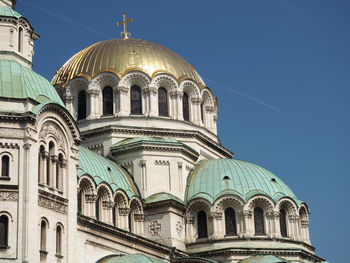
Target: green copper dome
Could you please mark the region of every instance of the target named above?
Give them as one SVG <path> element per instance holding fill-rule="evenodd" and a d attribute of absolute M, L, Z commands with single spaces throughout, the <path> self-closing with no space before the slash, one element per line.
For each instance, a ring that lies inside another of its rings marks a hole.
<path fill-rule="evenodd" d="M 0 16 L 3 16 L 19 18 L 23 16 L 21 15 L 13 9 L 11 7 L 7 6 L 0 6 Z"/>
<path fill-rule="evenodd" d="M 244 259 L 238 262 L 239 263 L 289 263 L 291 262 L 284 259 L 277 257 L 273 255 L 258 255 L 260 256 L 255 256 Z"/>
<path fill-rule="evenodd" d="M 40 103 L 47 103 L 51 102 L 56 103 L 64 107 L 64 105 L 61 99 L 57 93 L 55 89 L 50 83 L 50 82 L 40 75 L 36 73 L 30 69 L 14 61 L 4 60 L 0 60 L 0 97 L 22 99 L 30 98 Z"/>
<path fill-rule="evenodd" d="M 276 176 L 267 170 L 255 164 L 245 161 L 233 159 L 217 159 L 213 160 L 207 160 L 199 162 L 191 173 L 188 178 L 186 192 L 186 200 L 189 201 L 196 198 L 203 198 L 212 203 L 218 198 L 224 195 L 229 194 L 237 195 L 246 201 L 251 197 L 258 194 L 262 194 L 270 197 L 276 202 L 283 197 L 289 197 L 295 200 L 295 202 L 300 206 L 301 201 L 297 199 L 291 189 Z"/>
<path fill-rule="evenodd" d="M 165 261 L 157 259 L 154 258 L 149 256 L 138 254 L 131 254 L 123 256 L 115 255 L 107 256 L 97 261 L 96 263 L 165 263 Z"/>
<path fill-rule="evenodd" d="M 80 146 L 79 149 L 79 163 L 78 176 L 79 178 L 85 174 L 90 175 L 94 180 L 97 186 L 98 185 L 103 182 L 106 182 L 111 187 L 113 191 L 120 189 L 124 190 L 130 199 L 133 195 L 138 195 L 138 191 L 133 181 L 127 172 L 117 164 L 111 160 L 106 158 L 99 154 L 87 149 L 87 148 Z"/>

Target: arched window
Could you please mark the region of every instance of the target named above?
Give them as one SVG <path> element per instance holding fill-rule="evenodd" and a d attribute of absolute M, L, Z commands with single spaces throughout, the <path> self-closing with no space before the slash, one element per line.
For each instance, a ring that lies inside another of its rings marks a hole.
<path fill-rule="evenodd" d="M 208 236 L 207 231 L 207 220 L 206 213 L 204 211 L 200 211 L 197 216 L 198 224 L 198 238 L 203 238 Z"/>
<path fill-rule="evenodd" d="M 8 246 L 8 217 L 4 215 L 3 215 L 1 216 L 0 217 L 0 248 L 7 248 Z"/>
<path fill-rule="evenodd" d="M 22 52 L 23 40 L 23 30 L 20 26 L 19 30 L 18 41 L 18 52 Z"/>
<path fill-rule="evenodd" d="M 4 155 L 1 160 L 1 176 L 4 177 L 9 177 L 9 157 L 8 155 Z"/>
<path fill-rule="evenodd" d="M 226 235 L 230 236 L 235 235 L 237 235 L 236 224 L 235 212 L 234 209 L 230 208 L 227 208 L 225 211 L 225 223 Z"/>
<path fill-rule="evenodd" d="M 100 202 L 101 198 L 99 195 L 98 198 L 96 200 L 95 204 L 95 208 L 96 220 L 100 220 Z"/>
<path fill-rule="evenodd" d="M 165 88 L 161 87 L 158 90 L 158 102 L 159 116 L 168 116 L 168 103 L 167 90 Z"/>
<path fill-rule="evenodd" d="M 255 235 L 265 235 L 264 222 L 264 218 L 263 211 L 260 207 L 256 207 L 254 210 L 254 219 Z"/>
<path fill-rule="evenodd" d="M 188 93 L 183 93 L 183 101 L 182 99 L 183 105 L 183 118 L 185 121 L 189 121 L 189 98 L 187 94 Z"/>
<path fill-rule="evenodd" d="M 79 212 L 81 215 L 82 211 L 82 190 L 80 190 L 77 197 L 78 210 L 78 214 Z"/>
<path fill-rule="evenodd" d="M 205 123 L 204 118 L 204 103 L 202 102 L 200 106 L 201 114 L 201 118 L 203 125 Z"/>
<path fill-rule="evenodd" d="M 78 97 L 78 120 L 86 119 L 86 111 L 87 113 L 86 106 L 86 92 L 83 90 L 79 92 Z"/>
<path fill-rule="evenodd" d="M 112 87 L 108 86 L 104 88 L 102 93 L 103 97 L 103 115 L 112 115 L 113 113 L 113 91 Z"/>
<path fill-rule="evenodd" d="M 280 210 L 279 220 L 280 222 L 280 227 L 281 235 L 282 237 L 286 237 L 288 236 L 287 233 L 286 215 L 286 214 L 284 209 Z"/>
<path fill-rule="evenodd" d="M 142 102 L 141 89 L 139 86 L 133 85 L 130 90 L 131 109 L 131 114 L 136 115 L 142 115 Z"/>
<path fill-rule="evenodd" d="M 62 230 L 61 226 L 57 226 L 56 229 L 56 255 L 62 255 Z"/>
<path fill-rule="evenodd" d="M 46 231 L 47 225 L 44 219 L 43 221 L 42 219 L 41 223 L 40 240 L 40 250 L 42 251 L 46 251 Z"/>

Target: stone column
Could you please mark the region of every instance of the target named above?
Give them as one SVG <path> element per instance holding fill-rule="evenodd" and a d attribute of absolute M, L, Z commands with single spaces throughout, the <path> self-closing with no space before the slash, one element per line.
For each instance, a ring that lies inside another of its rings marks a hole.
<path fill-rule="evenodd" d="M 47 185 L 46 177 L 47 167 L 47 161 L 46 161 L 49 156 L 49 152 L 45 151 L 44 151 L 39 155 L 41 155 L 41 159 L 40 172 L 40 184 Z"/>
<path fill-rule="evenodd" d="M 301 220 L 301 224 L 302 240 L 304 242 L 310 244 L 309 233 L 309 220 L 305 219 L 307 220 L 303 219 L 305 220 Z"/>
<path fill-rule="evenodd" d="M 96 201 L 98 197 L 98 195 L 92 194 L 85 194 L 85 200 L 84 211 L 84 215 L 91 217 L 96 219 L 95 204 Z"/>
<path fill-rule="evenodd" d="M 213 118 L 216 108 L 213 106 L 205 106 L 205 112 L 204 116 L 206 120 L 204 123 L 206 128 L 213 132 L 215 131 L 214 126 L 214 116 Z"/>
<path fill-rule="evenodd" d="M 182 106 L 183 92 L 181 91 L 177 91 L 176 107 L 177 109 L 177 119 L 180 120 L 184 120 L 183 117 L 183 104 Z"/>
<path fill-rule="evenodd" d="M 222 238 L 224 235 L 222 229 L 223 231 L 222 221 L 223 223 L 222 217 L 222 213 L 220 212 L 212 212 L 210 215 L 211 218 L 213 223 L 213 232 L 211 236 L 209 238 L 212 240 L 219 239 L 217 238 Z"/>
<path fill-rule="evenodd" d="M 66 106 L 71 115 L 75 118 L 77 117 L 75 113 L 74 115 L 74 107 L 73 103 L 74 99 L 74 96 L 68 93 L 66 95 Z"/>
<path fill-rule="evenodd" d="M 147 179 L 146 164 L 146 160 L 142 160 L 141 162 L 140 160 L 141 172 L 141 180 L 143 193 L 145 196 L 145 192 L 147 191 Z"/>
<path fill-rule="evenodd" d="M 200 112 L 201 112 L 200 108 L 202 100 L 201 98 L 192 98 L 191 100 L 192 104 L 191 111 L 191 120 L 194 124 L 199 125 L 201 125 L 201 119 Z"/>
<path fill-rule="evenodd" d="M 274 230 L 273 228 L 274 234 L 273 236 L 276 238 L 281 238 L 280 222 L 279 221 L 280 212 L 276 211 L 274 211 L 273 214 Z"/>
<path fill-rule="evenodd" d="M 243 231 L 242 236 L 245 238 L 249 238 L 254 235 L 254 231 L 252 229 L 252 222 L 251 224 L 252 212 L 249 210 L 242 210 L 241 215 L 242 218 L 243 216 Z"/>
<path fill-rule="evenodd" d="M 130 113 L 130 101 L 128 100 L 128 96 L 129 88 L 121 86 L 118 86 L 115 90 L 116 93 L 117 91 L 118 97 L 117 95 L 119 104 L 118 105 L 117 116 L 128 116 Z"/>
<path fill-rule="evenodd" d="M 195 235 L 194 226 L 195 218 L 191 216 L 187 216 L 186 218 L 185 216 L 186 230 L 186 243 L 189 243 L 195 241 L 196 237 Z"/>
<path fill-rule="evenodd" d="M 145 216 L 142 214 L 134 214 L 134 218 L 135 234 L 142 235 L 144 232 L 144 224 L 143 224 Z"/>
<path fill-rule="evenodd" d="M 113 214 L 113 208 L 115 203 L 112 201 L 102 201 L 103 214 L 102 221 L 108 224 L 113 225 L 113 217 L 112 212 Z"/>
<path fill-rule="evenodd" d="M 52 157 L 51 155 L 51 159 L 50 176 L 50 180 L 52 183 L 51 187 L 54 189 L 58 190 L 57 183 L 57 173 L 58 157 L 57 155 L 53 155 Z"/>
<path fill-rule="evenodd" d="M 100 90 L 98 90 L 88 89 L 87 92 L 89 99 L 88 98 L 87 109 L 87 120 L 96 119 L 101 115 L 100 104 L 98 98 L 99 98 Z"/>
<path fill-rule="evenodd" d="M 117 219 L 117 227 L 127 231 L 129 230 L 129 222 L 128 217 L 130 213 L 130 208 L 126 208 L 126 207 L 124 208 L 119 208 L 118 211 L 119 217 Z"/>
<path fill-rule="evenodd" d="M 26 142 L 23 146 L 24 150 L 23 167 L 23 187 L 22 198 L 23 196 L 22 205 L 22 262 L 28 262 L 28 244 L 29 238 L 28 239 L 29 234 L 28 231 L 29 209 L 29 176 L 30 152 L 31 144 Z M 19 193 L 19 196 L 21 196 L 21 193 Z"/>
<path fill-rule="evenodd" d="M 145 95 L 145 107 L 144 114 L 145 116 L 154 117 L 158 116 L 158 100 L 157 96 L 158 94 L 158 90 L 156 87 L 150 86 L 145 86 L 147 87 L 143 88 L 143 92 Z"/>

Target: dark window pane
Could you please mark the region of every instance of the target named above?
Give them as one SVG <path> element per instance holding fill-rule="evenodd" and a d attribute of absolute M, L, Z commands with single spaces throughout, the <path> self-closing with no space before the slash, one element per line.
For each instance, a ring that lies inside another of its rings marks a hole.
<path fill-rule="evenodd" d="M 183 117 L 185 121 L 189 121 L 189 98 L 187 94 L 185 92 L 183 95 Z"/>
<path fill-rule="evenodd" d="M 56 253 L 57 255 L 61 255 L 62 253 L 62 231 L 60 226 L 57 226 L 56 235 Z"/>
<path fill-rule="evenodd" d="M 77 199 L 78 205 L 78 213 L 82 213 L 82 191 L 79 191 L 78 196 L 78 201 Z"/>
<path fill-rule="evenodd" d="M 2 167 L 1 176 L 4 177 L 9 177 L 9 156 L 5 155 L 2 158 Z"/>
<path fill-rule="evenodd" d="M 281 210 L 280 213 L 279 217 L 280 225 L 280 229 L 282 237 L 287 237 L 287 233 L 286 218 L 286 214 L 284 210 Z"/>
<path fill-rule="evenodd" d="M 8 217 L 3 215 L 3 216 L 0 217 L 0 247 L 7 247 L 8 245 Z"/>
<path fill-rule="evenodd" d="M 141 115 L 142 113 L 142 104 L 141 89 L 139 86 L 133 85 L 135 86 L 132 86 L 130 91 L 131 109 L 131 114 L 137 115 Z"/>
<path fill-rule="evenodd" d="M 41 228 L 40 243 L 40 248 L 42 251 L 46 251 L 46 223 L 47 222 L 43 221 L 41 223 Z"/>
<path fill-rule="evenodd" d="M 203 125 L 204 123 L 204 105 L 202 102 L 200 106 L 201 110 L 201 118 Z"/>
<path fill-rule="evenodd" d="M 113 89 L 110 87 L 108 86 L 104 88 L 102 94 L 103 92 L 103 115 L 112 115 L 113 113 Z"/>
<path fill-rule="evenodd" d="M 78 120 L 85 119 L 86 119 L 86 94 L 83 90 L 79 92 L 78 97 Z"/>
<path fill-rule="evenodd" d="M 161 87 L 161 88 L 158 89 L 158 100 L 159 116 L 168 116 L 168 104 L 167 91 L 166 89 Z"/>
<path fill-rule="evenodd" d="M 254 209 L 254 221 L 255 231 L 255 235 L 265 235 L 264 224 L 264 219 L 263 210 L 259 207 L 258 207 Z"/>
<path fill-rule="evenodd" d="M 232 208 L 227 208 L 225 211 L 225 221 L 226 235 L 237 235 L 236 227 L 236 223 L 235 212 Z"/>
<path fill-rule="evenodd" d="M 200 211 L 197 216 L 198 224 L 198 238 L 208 237 L 207 230 L 207 222 L 206 213 L 204 211 Z"/>
<path fill-rule="evenodd" d="M 100 220 L 100 197 L 98 197 L 95 203 L 95 209 L 96 211 L 95 210 L 96 216 L 96 220 Z"/>

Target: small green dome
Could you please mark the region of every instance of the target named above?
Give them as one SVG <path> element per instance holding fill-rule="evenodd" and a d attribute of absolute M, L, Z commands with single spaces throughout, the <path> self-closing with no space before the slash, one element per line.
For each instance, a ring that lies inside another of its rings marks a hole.
<path fill-rule="evenodd" d="M 107 256 L 97 261 L 96 263 L 165 263 L 166 261 L 161 260 L 148 256 L 140 254 L 130 254 L 125 256 L 115 255 Z"/>
<path fill-rule="evenodd" d="M 227 194 L 232 194 L 241 197 L 245 202 L 254 195 L 261 194 L 271 197 L 276 202 L 283 197 L 289 197 L 295 200 L 295 202 L 300 206 L 301 201 L 297 199 L 291 189 L 276 176 L 267 170 L 255 164 L 245 161 L 233 159 L 217 159 L 213 160 L 207 160 L 199 162 L 191 173 L 188 178 L 186 192 L 186 202 L 196 198 L 203 198 L 212 203 L 218 198 Z"/>
<path fill-rule="evenodd" d="M 117 164 L 113 161 L 109 159 L 82 146 L 79 146 L 79 163 L 78 176 L 79 178 L 86 174 L 90 175 L 98 186 L 101 182 L 106 182 L 112 189 L 114 191 L 121 189 L 125 191 L 129 198 L 139 194 L 136 186 L 131 178 L 127 172 Z"/>
<path fill-rule="evenodd" d="M 244 259 L 238 262 L 239 263 L 289 263 L 291 262 L 273 255 L 258 255 L 260 256 L 255 256 Z"/>
<path fill-rule="evenodd" d="M 0 6 L 0 16 L 3 16 L 19 18 L 23 16 L 22 15 L 15 11 L 15 10 L 8 6 Z"/>
<path fill-rule="evenodd" d="M 50 83 L 50 82 L 40 75 L 32 70 L 22 65 L 17 62 L 8 60 L 0 60 L 0 97 L 22 99 L 30 98 L 40 103 L 56 103 L 64 107 L 64 105 L 61 99 L 57 93 L 55 89 Z"/>

